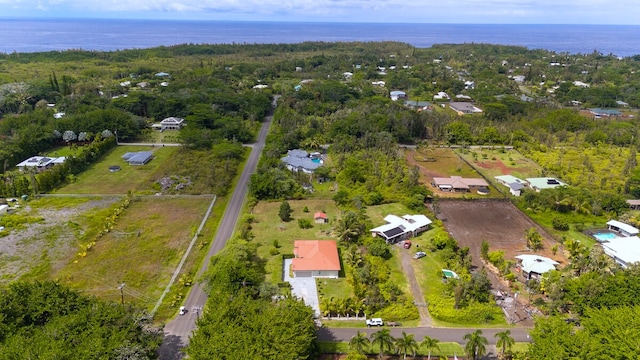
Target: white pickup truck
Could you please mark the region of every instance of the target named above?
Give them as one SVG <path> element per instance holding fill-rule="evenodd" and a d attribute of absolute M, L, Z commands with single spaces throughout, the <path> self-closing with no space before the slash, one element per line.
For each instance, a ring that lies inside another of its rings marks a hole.
<path fill-rule="evenodd" d="M 384 324 L 382 319 L 380 318 L 372 318 L 370 319 L 366 319 L 366 324 L 368 327 L 375 326 L 383 326 Z"/>

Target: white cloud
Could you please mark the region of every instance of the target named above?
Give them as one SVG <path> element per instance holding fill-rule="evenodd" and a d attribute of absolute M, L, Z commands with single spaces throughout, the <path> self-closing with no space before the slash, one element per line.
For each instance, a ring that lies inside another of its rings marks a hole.
<path fill-rule="evenodd" d="M 61 16 L 116 17 L 171 18 L 188 19 L 248 20 L 263 20 L 369 22 L 515 23 L 583 23 L 640 24 L 640 3 L 636 0 L 555 0 L 398 0 L 260 0 L 42 0 L 38 1 L 0 0 L 5 17 L 20 13 L 29 14 L 29 10 L 38 10 L 42 13 Z"/>

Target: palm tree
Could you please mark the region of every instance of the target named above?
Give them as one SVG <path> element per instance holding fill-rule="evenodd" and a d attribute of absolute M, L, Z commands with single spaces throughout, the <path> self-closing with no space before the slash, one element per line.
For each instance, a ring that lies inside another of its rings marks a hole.
<path fill-rule="evenodd" d="M 476 360 L 485 355 L 486 353 L 486 345 L 488 345 L 488 340 L 483 336 L 481 330 L 477 330 L 471 333 L 464 335 L 463 339 L 468 341 L 465 346 L 465 350 L 467 358 L 471 359 Z"/>
<path fill-rule="evenodd" d="M 403 353 L 403 359 L 406 359 L 407 353 L 411 352 L 414 357 L 418 348 L 418 345 L 415 339 L 415 334 L 407 334 L 403 331 L 401 337 L 395 340 L 395 346 L 398 353 Z"/>
<path fill-rule="evenodd" d="M 362 333 L 359 331 L 357 331 L 357 334 L 350 339 L 349 344 L 350 349 L 355 351 L 360 354 L 364 354 L 365 349 L 369 349 L 368 348 L 371 342 L 370 341 L 367 337 L 366 333 Z"/>
<path fill-rule="evenodd" d="M 507 350 L 509 350 L 510 352 L 512 346 L 514 345 L 515 341 L 510 335 L 510 330 L 504 330 L 506 331 L 499 332 L 495 334 L 496 339 L 497 337 L 496 346 L 500 348 L 500 357 L 503 358 Z"/>
<path fill-rule="evenodd" d="M 391 351 L 394 342 L 394 338 L 390 334 L 390 329 L 383 329 L 371 334 L 371 345 L 380 347 L 380 359 L 383 355 L 386 348 L 387 351 Z"/>
<path fill-rule="evenodd" d="M 421 341 L 421 346 L 423 346 L 427 348 L 428 354 L 428 360 L 432 359 L 431 358 L 431 354 L 432 350 L 439 350 L 439 340 L 428 336 L 425 336 L 422 342 Z"/>

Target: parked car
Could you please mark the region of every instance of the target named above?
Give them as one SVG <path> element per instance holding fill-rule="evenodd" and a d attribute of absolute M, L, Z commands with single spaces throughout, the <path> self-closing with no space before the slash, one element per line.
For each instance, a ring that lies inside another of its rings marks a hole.
<path fill-rule="evenodd" d="M 387 322 L 387 325 L 391 327 L 397 327 L 403 325 L 399 322 L 394 322 L 391 321 Z"/>
<path fill-rule="evenodd" d="M 185 306 L 181 306 L 179 310 L 179 315 L 183 315 L 186 314 L 187 310 Z"/>
<path fill-rule="evenodd" d="M 419 252 L 418 252 L 414 255 L 414 259 L 419 259 L 426 256 L 426 253 L 421 251 Z"/>
<path fill-rule="evenodd" d="M 380 318 L 372 318 L 370 319 L 366 319 L 366 324 L 368 327 L 375 326 L 383 326 L 384 324 L 383 320 Z"/>
<path fill-rule="evenodd" d="M 404 240 L 403 246 L 405 249 L 409 249 L 412 245 L 411 241 L 407 240 L 405 242 Z"/>

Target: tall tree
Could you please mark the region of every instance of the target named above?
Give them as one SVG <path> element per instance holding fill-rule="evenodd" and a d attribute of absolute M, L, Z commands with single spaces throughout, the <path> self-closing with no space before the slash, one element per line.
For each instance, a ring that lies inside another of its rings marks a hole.
<path fill-rule="evenodd" d="M 360 354 L 364 354 L 365 350 L 366 348 L 367 350 L 370 344 L 370 340 L 368 339 L 366 334 L 359 331 L 357 331 L 356 335 L 355 335 L 350 339 L 349 344 L 350 349 Z"/>
<path fill-rule="evenodd" d="M 482 331 L 479 329 L 471 333 L 464 335 L 463 339 L 467 341 L 465 345 L 465 352 L 468 358 L 475 360 L 477 360 L 486 354 L 486 347 L 488 344 L 488 340 L 482 335 Z"/>
<path fill-rule="evenodd" d="M 390 352 L 394 344 L 394 339 L 391 335 L 389 329 L 382 329 L 378 331 L 373 333 L 370 335 L 371 341 L 371 345 L 379 347 L 379 355 L 381 359 L 384 354 L 385 350 Z"/>
<path fill-rule="evenodd" d="M 422 342 L 421 341 L 421 346 L 426 347 L 428 352 L 428 360 L 432 359 L 431 358 L 431 354 L 432 350 L 439 350 L 439 340 L 435 338 L 431 338 L 431 337 L 425 335 Z"/>
<path fill-rule="evenodd" d="M 497 338 L 496 345 L 500 350 L 500 357 L 503 359 L 507 351 L 510 351 L 515 342 L 515 341 L 510 335 L 510 330 L 506 330 L 501 332 L 496 333 L 495 336 Z"/>
<path fill-rule="evenodd" d="M 287 222 L 291 220 L 291 215 L 293 212 L 289 204 L 286 200 L 281 203 L 279 210 L 279 216 L 281 220 Z"/>
<path fill-rule="evenodd" d="M 415 339 L 415 334 L 407 334 L 404 330 L 401 337 L 395 339 L 395 345 L 397 352 L 403 354 L 403 359 L 406 359 L 407 354 L 410 353 L 415 357 L 416 352 L 418 349 L 418 345 Z"/>

